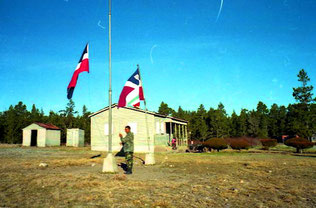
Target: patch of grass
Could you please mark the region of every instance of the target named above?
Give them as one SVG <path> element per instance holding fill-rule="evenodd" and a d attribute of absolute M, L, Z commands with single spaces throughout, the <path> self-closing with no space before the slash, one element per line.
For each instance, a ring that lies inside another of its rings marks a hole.
<path fill-rule="evenodd" d="M 152 206 L 156 208 L 159 208 L 157 207 L 161 208 L 165 208 L 169 207 L 169 203 L 165 200 L 157 200 L 156 202 L 155 200 Z"/>
<path fill-rule="evenodd" d="M 113 180 L 124 181 L 127 179 L 126 175 L 115 174 L 113 178 Z"/>
<path fill-rule="evenodd" d="M 101 174 L 104 153 L 100 158 L 89 159 L 91 155 L 95 155 L 99 152 L 92 152 L 87 148 L 79 149 L 63 147 L 53 148 L 25 148 L 8 146 L 10 147 L 0 147 L 0 206 L 13 207 L 316 207 L 316 159 L 311 157 L 297 157 L 279 147 L 279 149 L 267 152 L 254 149 L 240 151 L 226 150 L 222 152 L 202 153 L 178 153 L 168 152 L 155 154 L 156 166 L 145 166 L 135 159 L 133 175 L 124 175 L 122 170 L 117 174 Z M 48 164 L 48 168 L 38 168 L 40 161 Z M 117 158 L 117 163 L 124 162 L 124 158 Z M 135 154 L 143 159 L 145 154 Z"/>

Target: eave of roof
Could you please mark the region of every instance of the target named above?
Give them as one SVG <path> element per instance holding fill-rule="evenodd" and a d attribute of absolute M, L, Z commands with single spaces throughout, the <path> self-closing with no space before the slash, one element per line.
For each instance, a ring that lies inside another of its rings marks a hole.
<path fill-rule="evenodd" d="M 55 130 L 62 130 L 60 128 L 52 124 L 41 123 L 39 122 L 35 122 L 35 124 L 40 125 L 38 126 L 42 127 L 46 129 Z"/>
<path fill-rule="evenodd" d="M 178 121 L 186 123 L 188 123 L 188 121 L 178 118 L 164 115 L 154 112 L 150 111 L 147 111 L 148 114 L 153 115 L 158 117 L 167 118 Z M 109 106 L 106 107 L 96 112 L 89 115 L 89 119 L 90 118 L 103 112 L 108 110 L 109 108 Z M 146 111 L 142 109 L 140 109 L 129 107 L 122 107 L 122 108 L 130 110 L 138 111 L 139 112 L 146 113 Z M 112 108 L 116 107 L 118 106 L 116 102 L 115 104 L 112 104 Z"/>

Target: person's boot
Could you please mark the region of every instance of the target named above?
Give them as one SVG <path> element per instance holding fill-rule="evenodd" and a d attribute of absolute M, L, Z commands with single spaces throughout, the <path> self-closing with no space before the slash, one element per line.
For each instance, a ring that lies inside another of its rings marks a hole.
<path fill-rule="evenodd" d="M 132 172 L 129 168 L 124 174 L 128 175 L 131 174 L 132 174 Z"/>
<path fill-rule="evenodd" d="M 132 174 L 132 167 L 128 167 L 128 165 L 125 173 L 126 174 Z"/>

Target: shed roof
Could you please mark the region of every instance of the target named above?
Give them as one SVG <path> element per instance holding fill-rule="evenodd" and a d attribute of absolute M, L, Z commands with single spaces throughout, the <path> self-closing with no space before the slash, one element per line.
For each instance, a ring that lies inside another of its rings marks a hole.
<path fill-rule="evenodd" d="M 169 116 L 164 115 L 151 111 L 147 111 L 148 114 L 153 115 L 158 117 L 167 118 L 178 121 L 186 123 L 188 123 L 188 121 L 182 119 Z M 92 117 L 101 113 L 108 110 L 109 108 L 109 106 L 106 107 L 96 112 L 89 115 L 89 117 Z M 137 111 L 142 113 L 146 113 L 146 111 L 142 109 L 129 107 L 120 107 L 122 108 L 130 110 Z M 117 103 L 113 104 L 112 103 L 112 108 L 117 107 L 118 107 Z"/>
<path fill-rule="evenodd" d="M 62 130 L 60 128 L 52 124 L 48 124 L 37 122 L 34 123 L 46 129 L 57 130 Z"/>

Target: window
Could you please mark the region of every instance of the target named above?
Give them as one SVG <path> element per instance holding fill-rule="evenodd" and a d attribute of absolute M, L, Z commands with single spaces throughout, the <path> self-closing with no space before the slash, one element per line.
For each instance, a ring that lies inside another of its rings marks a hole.
<path fill-rule="evenodd" d="M 165 132 L 165 123 L 163 121 L 161 124 L 161 132 L 160 133 L 164 134 Z"/>

